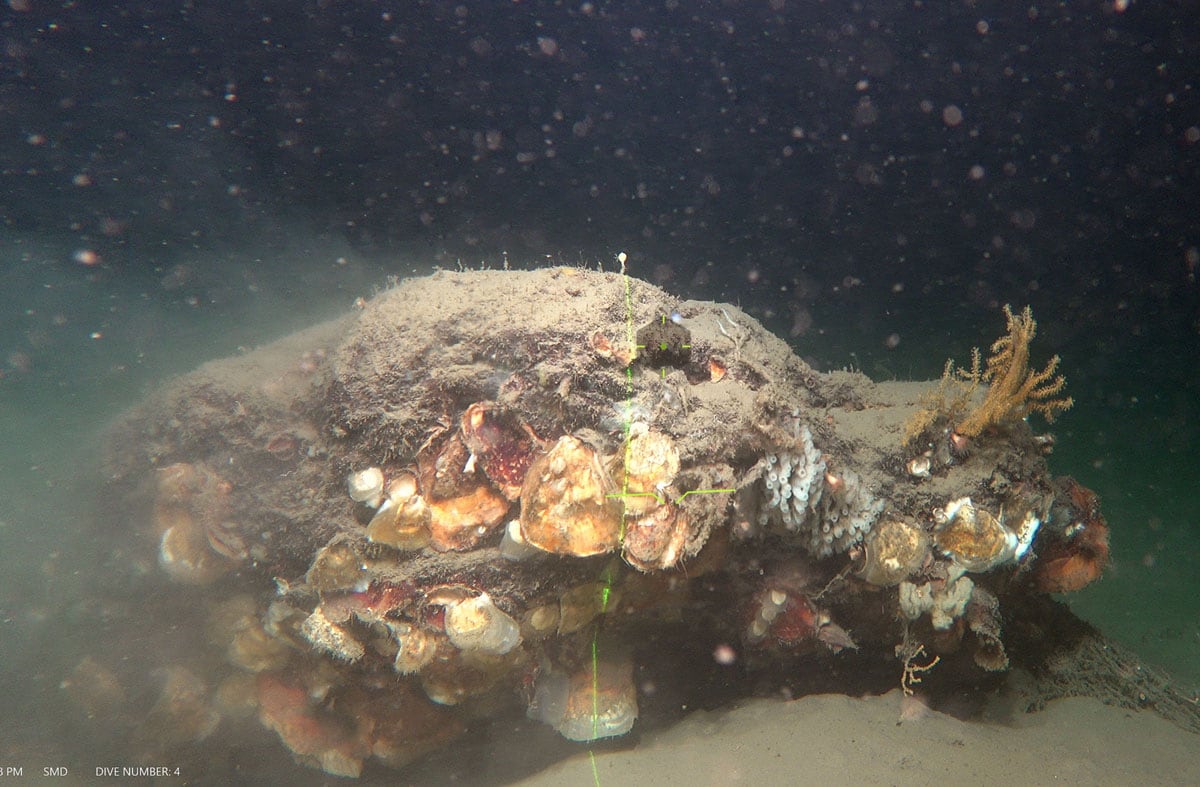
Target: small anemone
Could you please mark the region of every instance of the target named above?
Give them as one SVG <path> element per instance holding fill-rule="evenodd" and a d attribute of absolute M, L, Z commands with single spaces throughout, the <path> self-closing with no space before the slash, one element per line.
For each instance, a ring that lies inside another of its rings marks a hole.
<path fill-rule="evenodd" d="M 639 402 L 627 400 L 623 400 L 613 403 L 611 414 L 601 420 L 600 425 L 604 431 L 613 432 L 622 431 L 635 423 L 650 423 L 652 419 L 652 414 L 649 408 Z"/>

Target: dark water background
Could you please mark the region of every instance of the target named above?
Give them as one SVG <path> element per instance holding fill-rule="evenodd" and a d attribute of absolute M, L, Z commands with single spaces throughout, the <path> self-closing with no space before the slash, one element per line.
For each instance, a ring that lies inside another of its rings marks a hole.
<path fill-rule="evenodd" d="M 1104 581 L 1069 599 L 1080 614 L 1200 692 L 1200 94 L 1200 3 L 810 2 L 767 0 L 740 2 L 198 2 L 88 3 L 11 0 L 0 11 L 0 694 L 0 761 L 26 751 L 68 752 L 69 711 L 56 686 L 91 643 L 80 640 L 103 612 L 85 604 L 97 568 L 112 557 L 83 539 L 101 429 L 163 378 L 342 312 L 393 277 L 450 267 L 606 264 L 625 250 L 632 272 L 682 296 L 738 302 L 822 369 L 853 366 L 876 378 L 930 378 L 1003 330 L 1002 304 L 1032 305 L 1040 324 L 1037 357 L 1059 353 L 1076 407 L 1061 419 L 1052 467 L 1097 490 L 1112 528 L 1114 565 Z"/>

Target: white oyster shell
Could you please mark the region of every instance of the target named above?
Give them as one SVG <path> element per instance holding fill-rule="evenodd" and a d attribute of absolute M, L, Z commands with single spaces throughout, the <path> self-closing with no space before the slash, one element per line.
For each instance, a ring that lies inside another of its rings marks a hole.
<path fill-rule="evenodd" d="M 384 476 L 380 468 L 375 467 L 353 472 L 349 475 L 347 482 L 349 496 L 356 502 L 365 503 L 373 507 L 378 506 L 383 496 Z"/>
<path fill-rule="evenodd" d="M 448 608 L 445 617 L 446 632 L 452 644 L 464 651 L 480 651 L 497 655 L 507 654 L 521 642 L 520 630 L 515 620 L 494 605 L 487 593 L 461 601 Z"/>

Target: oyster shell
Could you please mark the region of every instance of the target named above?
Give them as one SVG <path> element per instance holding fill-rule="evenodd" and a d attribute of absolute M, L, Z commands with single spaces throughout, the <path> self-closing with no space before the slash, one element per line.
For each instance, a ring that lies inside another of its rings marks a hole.
<path fill-rule="evenodd" d="M 544 722 L 555 728 L 563 737 L 573 741 L 586 742 L 623 735 L 631 730 L 638 715 L 637 693 L 633 683 L 631 662 L 599 661 L 594 666 L 577 671 L 569 677 L 553 670 L 541 677 L 535 688 L 535 695 L 528 712 L 530 717 Z"/>
<path fill-rule="evenodd" d="M 449 499 L 429 502 L 430 519 L 429 530 L 431 545 L 438 551 L 461 551 L 473 548 L 497 526 L 505 520 L 510 506 L 509 501 L 488 486 L 480 485 L 468 493 Z"/>
<path fill-rule="evenodd" d="M 439 444 L 430 444 L 418 454 L 418 475 L 421 492 L 430 514 L 429 528 L 431 545 L 439 551 L 459 551 L 471 549 L 506 518 L 511 502 L 492 488 L 476 466 L 476 458 L 457 431 Z"/>
<path fill-rule="evenodd" d="M 60 690 L 65 691 L 71 700 L 90 718 L 105 718 L 115 715 L 126 701 L 126 692 L 115 672 L 105 666 L 89 655 L 84 657 L 59 684 Z"/>
<path fill-rule="evenodd" d="M 907 473 L 914 478 L 927 478 L 931 476 L 932 461 L 930 456 L 923 454 L 908 460 L 905 466 Z"/>
<path fill-rule="evenodd" d="M 161 534 L 158 555 L 159 565 L 172 580 L 187 585 L 207 585 L 224 575 L 233 563 L 212 549 L 205 528 L 185 509 L 174 506 L 160 506 L 155 514 L 158 526 L 167 525 Z"/>
<path fill-rule="evenodd" d="M 524 639 L 540 640 L 552 636 L 557 632 L 561 614 L 559 604 L 545 604 L 531 609 L 525 613 L 522 622 L 522 633 Z"/>
<path fill-rule="evenodd" d="M 313 647 L 327 654 L 349 662 L 355 662 L 362 658 L 365 653 L 364 646 L 344 628 L 336 624 L 329 619 L 319 605 L 302 624 L 301 633 L 310 642 Z"/>
<path fill-rule="evenodd" d="M 950 557 L 964 570 L 978 573 L 987 571 L 1013 559 L 1018 547 L 1018 537 L 997 518 L 985 510 L 976 507 L 969 497 L 953 500 L 943 509 L 934 514 L 939 523 L 934 537 L 937 548 Z"/>
<path fill-rule="evenodd" d="M 405 499 L 395 499 L 388 497 L 370 521 L 367 528 L 367 537 L 369 541 L 401 550 L 413 550 L 422 549 L 430 543 L 430 527 L 431 516 L 429 508 L 421 496 L 413 494 Z"/>
<path fill-rule="evenodd" d="M 153 528 L 159 537 L 158 564 L 170 578 L 179 583 L 193 585 L 209 584 L 225 574 L 232 565 L 248 556 L 245 543 L 235 525 L 224 520 L 230 506 L 231 485 L 201 463 L 176 463 L 157 470 Z"/>
<path fill-rule="evenodd" d="M 360 557 L 350 545 L 342 540 L 330 544 L 319 550 L 306 575 L 306 580 L 309 585 L 321 593 L 350 589 L 361 590 L 366 588 L 368 576 Z"/>
<path fill-rule="evenodd" d="M 671 438 L 660 432 L 650 430 L 644 423 L 638 422 L 630 426 L 630 436 L 624 450 L 616 453 L 610 461 L 610 473 L 622 493 L 620 501 L 627 516 L 638 516 L 649 512 L 657 506 L 669 501 L 663 499 L 667 489 L 673 482 L 680 469 L 680 460 L 678 452 Z"/>
<path fill-rule="evenodd" d="M 446 633 L 452 644 L 464 651 L 478 651 L 498 655 L 506 654 L 521 643 L 520 629 L 515 620 L 495 606 L 488 594 L 484 594 L 448 606 L 445 616 Z"/>
<path fill-rule="evenodd" d="M 347 483 L 348 493 L 352 500 L 374 507 L 378 505 L 383 496 L 384 484 L 384 475 L 378 466 L 353 472 L 348 476 Z"/>
<path fill-rule="evenodd" d="M 283 640 L 273 637 L 256 623 L 236 633 L 226 649 L 227 659 L 234 665 L 251 673 L 255 673 L 284 668 L 290 659 L 292 651 L 289 645 Z"/>
<path fill-rule="evenodd" d="M 585 627 L 601 614 L 617 604 L 620 596 L 619 591 L 602 582 L 596 582 L 577 586 L 566 591 L 560 596 L 558 630 L 560 635 L 570 634 Z"/>
<path fill-rule="evenodd" d="M 677 564 L 682 557 L 689 533 L 689 521 L 685 512 L 670 503 L 657 506 L 627 526 L 622 543 L 622 553 L 627 562 L 642 571 L 651 571 L 669 568 Z"/>
<path fill-rule="evenodd" d="M 392 666 L 398 674 L 407 675 L 418 673 L 433 661 L 437 655 L 440 643 L 445 641 L 445 636 L 425 631 L 408 623 L 398 622 L 389 624 L 398 645 L 398 649 Z"/>
<path fill-rule="evenodd" d="M 865 557 L 863 565 L 856 574 L 870 584 L 886 587 L 898 584 L 921 566 L 929 553 L 930 539 L 925 530 L 915 523 L 896 518 L 888 518 L 876 524 L 865 540 Z"/>
<path fill-rule="evenodd" d="M 594 450 L 576 437 L 564 436 L 558 440 L 548 453 L 537 460 L 530 469 L 521 494 L 521 535 L 527 543 L 546 552 L 584 557 L 613 551 L 618 543 L 621 529 L 620 506 L 610 495 L 615 491 L 613 484 Z"/>
<path fill-rule="evenodd" d="M 457 430 L 447 438 L 428 444 L 417 455 L 418 475 L 421 491 L 430 502 L 454 498 L 474 489 L 485 481 L 471 460 L 471 453 Z"/>
<path fill-rule="evenodd" d="M 144 717 L 135 734 L 136 739 L 156 748 L 167 749 L 178 746 L 196 743 L 205 739 L 216 729 L 221 717 L 208 701 L 208 690 L 203 680 L 190 670 L 181 666 L 169 666 L 164 670 L 165 674 L 162 690 L 155 704 Z"/>

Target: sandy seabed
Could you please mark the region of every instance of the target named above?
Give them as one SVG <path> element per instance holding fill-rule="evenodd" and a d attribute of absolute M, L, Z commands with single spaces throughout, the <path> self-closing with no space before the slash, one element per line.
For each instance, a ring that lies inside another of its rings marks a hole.
<path fill-rule="evenodd" d="M 521 783 L 527 785 L 607 784 L 612 785 L 848 784 L 862 785 L 991 784 L 1168 785 L 1200 783 L 1198 737 L 1148 712 L 1138 712 L 1107 706 L 1094 699 L 1074 698 L 1050 702 L 1044 711 L 1016 716 L 1002 723 L 968 722 L 937 712 L 900 723 L 901 696 L 898 690 L 885 695 L 858 699 L 839 695 L 815 695 L 788 702 L 755 700 L 729 711 L 694 714 L 682 722 L 647 738 L 634 750 L 595 754 L 595 770 L 587 752 L 558 764 Z"/>

